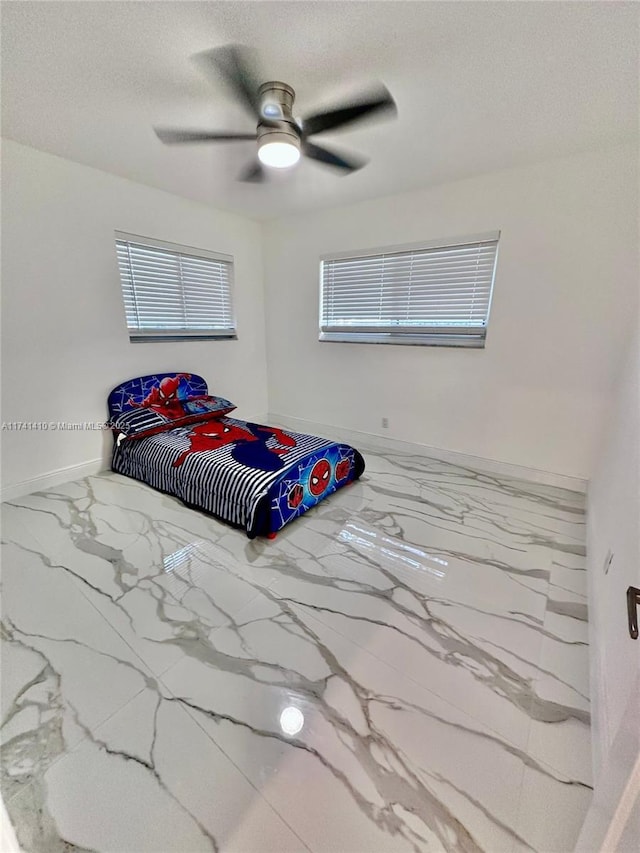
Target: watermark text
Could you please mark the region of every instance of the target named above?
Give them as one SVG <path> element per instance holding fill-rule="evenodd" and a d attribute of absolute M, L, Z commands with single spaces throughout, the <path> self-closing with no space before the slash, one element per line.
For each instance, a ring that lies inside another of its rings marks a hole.
<path fill-rule="evenodd" d="M 80 431 L 103 430 L 110 430 L 109 425 L 104 422 L 91 421 L 75 422 L 53 421 L 8 421 L 1 424 L 1 431 Z"/>

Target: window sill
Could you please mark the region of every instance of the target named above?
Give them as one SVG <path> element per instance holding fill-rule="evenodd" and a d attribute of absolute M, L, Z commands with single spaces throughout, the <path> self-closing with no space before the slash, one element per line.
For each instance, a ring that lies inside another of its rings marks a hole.
<path fill-rule="evenodd" d="M 129 334 L 129 341 L 132 343 L 153 343 L 166 342 L 189 341 L 214 341 L 237 340 L 237 334 L 233 333 L 224 335 L 218 334 L 204 334 L 198 335 L 178 333 L 174 335 L 160 334 Z"/>
<path fill-rule="evenodd" d="M 407 335 L 397 336 L 391 335 L 343 333 L 320 333 L 319 342 L 334 342 L 364 344 L 378 344 L 412 346 L 429 346 L 475 348 L 485 348 L 485 337 L 476 335 L 446 335 L 442 334 L 418 336 Z"/>

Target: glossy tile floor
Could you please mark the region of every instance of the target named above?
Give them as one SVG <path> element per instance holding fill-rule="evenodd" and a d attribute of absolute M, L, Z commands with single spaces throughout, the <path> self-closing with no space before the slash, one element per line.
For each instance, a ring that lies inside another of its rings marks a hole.
<path fill-rule="evenodd" d="M 571 851 L 591 796 L 584 553 L 584 500 L 576 493 L 483 474 L 418 457 L 368 452 L 366 476 L 285 529 L 274 542 L 255 540 L 129 479 L 110 474 L 92 477 L 3 505 L 2 792 L 24 851 L 65 851 L 202 851 L 378 853 L 401 851 Z"/>

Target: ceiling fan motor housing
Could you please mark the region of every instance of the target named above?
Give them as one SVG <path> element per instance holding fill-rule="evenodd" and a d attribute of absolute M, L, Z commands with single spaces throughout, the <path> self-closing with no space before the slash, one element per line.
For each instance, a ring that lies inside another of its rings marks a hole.
<path fill-rule="evenodd" d="M 291 87 L 284 83 L 277 81 L 271 81 L 261 85 L 258 93 L 260 114 L 268 120 L 288 119 L 292 120 L 292 109 L 295 98 L 295 91 Z"/>
<path fill-rule="evenodd" d="M 300 147 L 300 131 L 292 116 L 292 109 L 295 98 L 295 91 L 289 86 L 281 82 L 275 81 L 263 84 L 259 90 L 260 113 L 268 123 L 259 123 L 257 128 L 258 144 L 259 148 L 267 144 L 279 142 L 295 146 L 299 151 Z"/>

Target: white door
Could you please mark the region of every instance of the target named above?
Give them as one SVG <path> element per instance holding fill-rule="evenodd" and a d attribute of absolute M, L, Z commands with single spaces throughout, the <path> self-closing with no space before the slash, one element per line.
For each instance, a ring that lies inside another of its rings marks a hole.
<path fill-rule="evenodd" d="M 587 519 L 587 558 L 589 594 L 592 718 L 592 735 L 594 747 L 594 796 L 576 847 L 580 853 L 640 853 L 640 639 L 630 637 L 627 608 L 627 588 L 640 588 L 640 335 L 635 335 L 612 398 L 604 438 L 588 490 Z M 640 620 L 640 603 L 636 613 Z"/>
<path fill-rule="evenodd" d="M 636 673 L 635 684 L 630 693 L 629 701 L 609 754 L 608 759 L 597 782 L 591 807 L 588 812 L 576 846 L 576 853 L 601 853 L 638 853 L 640 849 L 640 676 Z"/>

